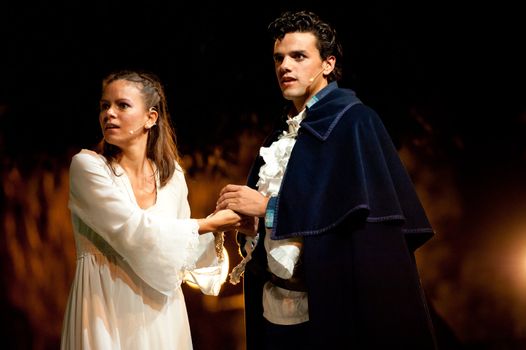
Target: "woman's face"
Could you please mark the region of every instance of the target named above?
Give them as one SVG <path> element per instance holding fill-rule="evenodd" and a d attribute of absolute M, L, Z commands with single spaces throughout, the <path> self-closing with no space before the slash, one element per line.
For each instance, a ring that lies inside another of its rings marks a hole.
<path fill-rule="evenodd" d="M 123 148 L 142 138 L 147 138 L 147 130 L 146 126 L 149 121 L 149 113 L 144 103 L 144 99 L 137 83 L 131 82 L 124 80 L 115 80 L 107 85 L 103 91 L 100 101 L 100 109 L 99 120 L 104 136 L 105 141 L 110 144 Z"/>

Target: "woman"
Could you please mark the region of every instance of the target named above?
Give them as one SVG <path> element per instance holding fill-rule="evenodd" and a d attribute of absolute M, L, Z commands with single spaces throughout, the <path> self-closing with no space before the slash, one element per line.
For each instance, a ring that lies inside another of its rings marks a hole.
<path fill-rule="evenodd" d="M 61 349 L 192 349 L 191 333 L 181 283 L 188 280 L 198 285 L 204 294 L 217 295 L 226 277 L 228 262 L 223 258 L 222 231 L 231 230 L 242 225 L 242 218 L 231 210 L 220 210 L 206 218 L 192 220 L 187 199 L 188 192 L 183 171 L 178 162 L 178 154 L 164 91 L 158 78 L 151 74 L 129 71 L 112 73 L 103 81 L 99 120 L 104 136 L 98 152 L 82 150 L 72 158 L 70 169 L 70 191 L 69 204 L 77 250 L 77 267 L 66 310 L 62 333 Z"/>

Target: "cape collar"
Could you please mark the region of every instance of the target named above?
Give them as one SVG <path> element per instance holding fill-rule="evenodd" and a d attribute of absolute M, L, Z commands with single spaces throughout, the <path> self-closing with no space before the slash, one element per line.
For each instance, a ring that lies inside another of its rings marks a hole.
<path fill-rule="evenodd" d="M 336 82 L 332 82 L 312 98 L 307 105 L 305 118 L 301 124 L 301 128 L 309 132 L 321 141 L 325 141 L 330 135 L 332 131 L 344 113 L 351 107 L 356 104 L 361 102 L 356 96 L 355 91 L 348 89 L 338 88 Z"/>

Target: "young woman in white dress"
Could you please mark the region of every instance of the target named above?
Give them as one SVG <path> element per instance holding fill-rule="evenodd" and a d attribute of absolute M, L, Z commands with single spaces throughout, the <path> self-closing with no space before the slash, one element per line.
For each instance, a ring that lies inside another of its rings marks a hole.
<path fill-rule="evenodd" d="M 253 223 L 230 210 L 220 210 L 205 218 L 191 219 L 184 173 L 180 166 L 174 133 L 163 88 L 158 78 L 154 74 L 131 71 L 123 71 L 111 74 L 103 80 L 99 120 L 104 135 L 98 151 L 83 150 L 73 156 L 70 166 L 70 190 L 69 205 L 77 250 L 76 274 L 72 285 L 64 318 L 61 343 L 61 350 L 98 349 L 184 350 L 192 348 L 191 332 L 181 284 L 188 280 L 198 285 L 204 294 L 217 295 L 227 276 L 228 262 L 222 242 L 222 232 L 242 227 L 254 227 Z"/>

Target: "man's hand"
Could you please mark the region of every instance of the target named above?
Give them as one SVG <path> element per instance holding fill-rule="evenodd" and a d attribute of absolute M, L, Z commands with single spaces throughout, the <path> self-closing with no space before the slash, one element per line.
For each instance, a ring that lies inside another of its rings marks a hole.
<path fill-rule="evenodd" d="M 228 184 L 220 191 L 220 195 L 216 205 L 216 210 L 223 209 L 230 209 L 247 216 L 264 217 L 268 200 L 270 198 L 264 196 L 257 191 L 247 186 Z"/>
<path fill-rule="evenodd" d="M 237 231 L 247 236 L 256 236 L 257 232 L 258 225 L 259 219 L 258 217 L 246 216 L 242 216 L 242 219 L 239 227 L 237 227 Z"/>

